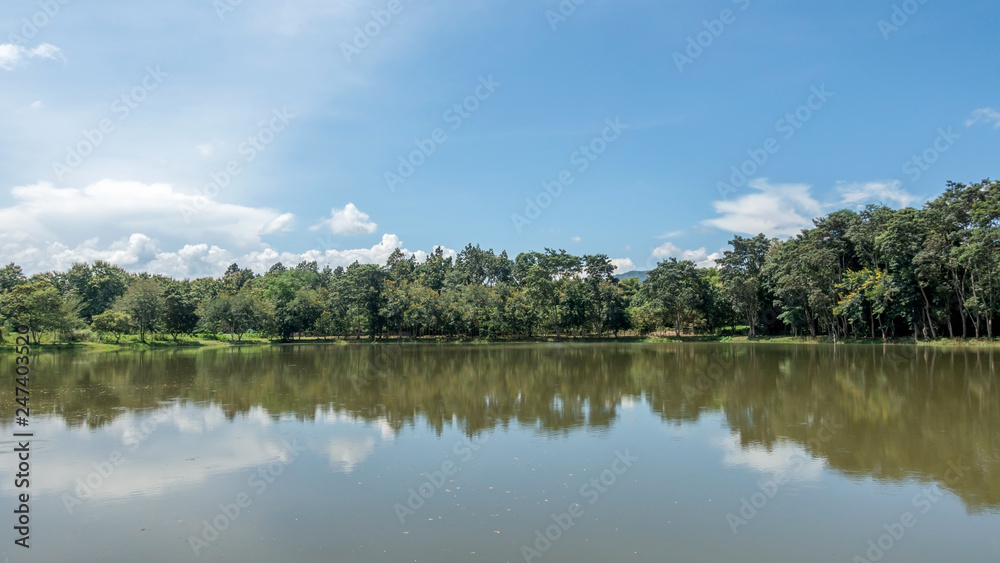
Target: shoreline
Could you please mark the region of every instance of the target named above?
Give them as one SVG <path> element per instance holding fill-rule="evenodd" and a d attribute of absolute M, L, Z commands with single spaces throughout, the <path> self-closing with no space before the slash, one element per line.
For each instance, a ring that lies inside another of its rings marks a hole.
<path fill-rule="evenodd" d="M 842 345 L 874 345 L 936 348 L 989 349 L 1000 348 L 1000 339 L 950 339 L 924 340 L 917 342 L 909 338 L 889 340 L 833 340 L 826 337 L 813 338 L 809 337 L 776 336 L 750 339 L 745 336 L 683 336 L 679 337 L 653 336 L 603 337 L 564 337 L 546 336 L 529 338 L 488 339 L 428 337 L 398 339 L 394 336 L 376 340 L 335 337 L 325 338 L 304 338 L 299 340 L 283 341 L 264 339 L 245 339 L 241 341 L 232 341 L 225 339 L 182 339 L 178 341 L 124 342 L 120 343 L 88 342 L 30 345 L 33 349 L 41 351 L 82 351 L 93 352 L 233 348 L 258 348 L 268 346 L 308 345 L 331 346 L 372 345 L 419 345 L 424 344 L 482 346 L 505 344 L 532 344 L 551 343 L 574 344 L 686 344 L 709 343 L 745 345 L 750 344 L 823 346 L 828 347 Z M 4 348 L 13 349 L 13 344 L 4 342 Z"/>

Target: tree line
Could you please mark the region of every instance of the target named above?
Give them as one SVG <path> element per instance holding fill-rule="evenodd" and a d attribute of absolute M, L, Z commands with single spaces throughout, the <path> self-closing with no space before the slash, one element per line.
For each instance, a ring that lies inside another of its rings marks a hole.
<path fill-rule="evenodd" d="M 438 248 L 421 262 L 396 248 L 384 265 L 358 263 L 333 269 L 306 261 L 289 268 L 278 262 L 262 275 L 232 263 L 221 278 L 176 279 L 144 273 L 133 274 L 106 262 L 78 263 L 65 272 L 46 272 L 27 277 L 14 262 L 0 269 L 0 312 L 6 333 L 17 324 L 27 325 L 36 344 L 45 333 L 63 342 L 99 336 L 119 343 L 124 334 L 169 336 L 226 334 L 234 341 L 248 334 L 283 341 L 306 336 L 380 339 L 396 337 L 513 338 L 647 334 L 660 331 L 691 334 L 802 335 L 865 339 L 963 337 L 992 338 L 1000 297 L 1000 182 L 985 181 L 968 185 L 950 182 L 944 194 L 917 209 L 870 205 L 859 211 L 844 209 L 814 220 L 814 226 L 787 240 L 735 236 L 713 269 L 672 258 L 659 263 L 641 283 L 635 278 L 618 279 L 607 254 L 576 256 L 560 249 L 520 253 L 514 258 L 469 244 L 453 259 Z"/>

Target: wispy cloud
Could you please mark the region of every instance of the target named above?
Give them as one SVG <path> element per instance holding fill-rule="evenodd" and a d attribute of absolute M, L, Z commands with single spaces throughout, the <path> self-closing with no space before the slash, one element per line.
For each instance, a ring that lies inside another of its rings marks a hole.
<path fill-rule="evenodd" d="M 888 205 L 894 204 L 899 207 L 906 207 L 922 199 L 902 189 L 901 181 L 894 180 L 886 182 L 873 182 L 845 184 L 838 186 L 837 190 L 841 197 L 839 205 L 848 207 L 861 208 L 866 204 L 876 202 Z"/>
<path fill-rule="evenodd" d="M 733 200 L 716 201 L 712 204 L 721 217 L 704 220 L 702 224 L 728 232 L 746 234 L 764 233 L 768 236 L 784 237 L 797 235 L 801 230 L 813 226 L 812 219 L 824 214 L 824 206 L 810 195 L 811 186 L 804 184 L 770 184 L 766 178 L 751 180 L 749 187 L 758 191 Z"/>
<path fill-rule="evenodd" d="M 965 124 L 969 127 L 978 123 L 992 124 L 994 129 L 1000 129 L 1000 112 L 990 107 L 986 107 L 975 110 Z"/>
<path fill-rule="evenodd" d="M 686 233 L 681 230 L 678 230 L 665 233 L 656 237 L 658 239 L 669 239 L 679 237 Z"/>
<path fill-rule="evenodd" d="M 43 43 L 36 47 L 31 49 L 15 44 L 0 44 L 0 69 L 11 71 L 20 65 L 25 59 L 36 58 L 59 60 L 66 60 L 59 48 L 51 44 Z"/>
<path fill-rule="evenodd" d="M 704 247 L 694 250 L 684 250 L 669 241 L 652 250 L 652 257 L 658 261 L 662 261 L 671 258 L 676 258 L 680 260 L 687 260 L 693 262 L 700 268 L 714 268 L 716 265 L 716 260 L 722 256 L 722 252 L 710 253 Z"/>

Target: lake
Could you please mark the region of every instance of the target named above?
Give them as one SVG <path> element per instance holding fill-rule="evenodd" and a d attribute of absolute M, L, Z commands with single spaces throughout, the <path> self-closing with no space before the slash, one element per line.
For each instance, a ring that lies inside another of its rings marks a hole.
<path fill-rule="evenodd" d="M 895 346 L 829 346 L 754 344 L 569 344 L 426 345 L 307 345 L 100 353 L 48 352 L 37 355 L 31 382 L 30 551 L 13 545 L 15 516 L 9 507 L 2 518 L 9 561 L 94 561 L 553 562 L 919 562 L 1000 560 L 1000 384 L 993 350 Z M 16 506 L 14 432 L 25 431 L 4 417 L 0 490 L 4 507 Z M 13 385 L 0 390 L 4 405 L 14 405 Z M 0 370 L 12 382 L 14 361 L 4 361 Z"/>

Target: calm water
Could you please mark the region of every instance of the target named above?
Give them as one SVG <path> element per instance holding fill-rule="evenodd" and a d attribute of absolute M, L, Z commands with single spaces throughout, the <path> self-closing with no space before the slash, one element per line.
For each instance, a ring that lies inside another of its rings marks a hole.
<path fill-rule="evenodd" d="M 447 562 L 452 561 L 919 562 L 1000 560 L 1000 390 L 994 353 L 873 346 L 607 345 L 359 346 L 297 346 L 174 352 L 40 355 L 32 382 L 31 551 L 14 546 L 14 427 L 4 418 L 0 485 L 4 546 L 11 561 L 244 561 Z M 11 384 L 0 389 L 2 405 L 14 405 Z M 6 381 L 13 379 L 12 361 L 0 366 Z"/>

